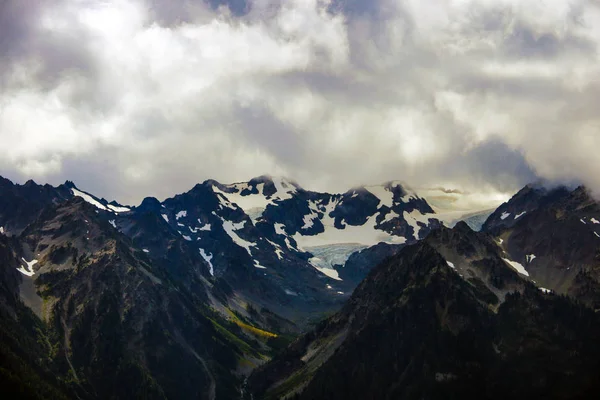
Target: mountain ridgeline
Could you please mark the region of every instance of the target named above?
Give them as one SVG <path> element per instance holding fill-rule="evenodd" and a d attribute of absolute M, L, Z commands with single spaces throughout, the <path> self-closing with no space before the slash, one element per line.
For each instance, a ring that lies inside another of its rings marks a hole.
<path fill-rule="evenodd" d="M 514 397 L 585 398 L 598 389 L 599 355 L 595 340 L 600 332 L 596 310 L 600 308 L 599 246 L 600 242 L 600 207 L 585 189 L 526 187 L 489 216 L 478 233 L 468 226 L 479 226 L 483 213 L 465 213 L 469 218 L 450 229 L 423 197 L 398 182 L 354 188 L 341 195 L 308 191 L 288 179 L 264 176 L 227 186 L 211 179 L 164 201 L 149 197 L 135 208 L 104 199 L 79 189 L 72 181 L 56 187 L 28 182 L 22 186 L 0 178 L 0 381 L 13 398 L 50 399 L 113 399 L 356 398 L 491 398 Z"/>

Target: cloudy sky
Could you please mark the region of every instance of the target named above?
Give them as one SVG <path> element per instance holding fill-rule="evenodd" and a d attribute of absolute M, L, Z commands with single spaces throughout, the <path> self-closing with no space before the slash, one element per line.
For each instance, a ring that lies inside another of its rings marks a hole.
<path fill-rule="evenodd" d="M 20 182 L 30 179 L 57 184 L 69 178 L 88 191 L 133 204 L 150 194 L 161 198 L 186 190 L 208 178 L 230 183 L 266 173 L 289 176 L 307 188 L 336 191 L 362 183 L 403 180 L 415 186 L 443 185 L 474 191 L 510 192 L 537 178 L 566 181 L 579 180 L 600 192 L 600 57 L 600 1 L 594 0 L 74 0 L 0 0 L 0 174 Z"/>

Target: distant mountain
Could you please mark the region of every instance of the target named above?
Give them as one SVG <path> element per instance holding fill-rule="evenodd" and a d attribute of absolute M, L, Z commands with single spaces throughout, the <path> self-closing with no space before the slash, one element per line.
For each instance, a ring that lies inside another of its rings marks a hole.
<path fill-rule="evenodd" d="M 373 269 L 356 290 L 342 310 L 296 341 L 269 363 L 261 367 L 251 376 L 247 390 L 256 399 L 296 398 L 305 399 L 458 398 L 518 399 L 541 398 L 559 399 L 574 398 L 593 398 L 599 391 L 600 353 L 595 341 L 600 331 L 600 320 L 593 311 L 566 298 L 547 293 L 535 286 L 503 259 L 502 251 L 487 234 L 473 232 L 464 222 L 451 230 L 443 228 L 430 234 L 424 241 L 405 248 Z"/>
<path fill-rule="evenodd" d="M 498 208 L 484 224 L 483 229 L 494 236 L 507 255 L 522 267 L 537 284 L 561 294 L 569 294 L 596 309 L 600 309 L 600 205 L 583 186 L 573 189 L 562 187 L 550 189 L 540 186 L 529 185 L 516 194 L 512 199 Z"/>

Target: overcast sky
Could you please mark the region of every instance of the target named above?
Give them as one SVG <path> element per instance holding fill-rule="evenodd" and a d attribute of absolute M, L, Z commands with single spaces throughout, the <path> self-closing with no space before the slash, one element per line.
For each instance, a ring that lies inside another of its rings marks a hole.
<path fill-rule="evenodd" d="M 306 188 L 339 191 L 358 184 L 400 179 L 416 186 L 442 185 L 474 191 L 510 192 L 539 177 L 555 180 L 579 180 L 600 192 L 600 57 L 600 3 L 594 0 L 17 0 L 0 0 L 0 174 L 20 182 L 30 179 L 57 184 L 69 178 L 88 191 L 127 203 L 137 203 L 148 194 L 164 199 L 210 177 L 226 183 L 245 180 L 264 173 L 289 176 Z"/>

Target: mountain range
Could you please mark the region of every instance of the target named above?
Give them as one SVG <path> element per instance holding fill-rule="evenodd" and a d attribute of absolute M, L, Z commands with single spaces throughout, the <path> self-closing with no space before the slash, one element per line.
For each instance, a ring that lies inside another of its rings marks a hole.
<path fill-rule="evenodd" d="M 488 398 L 546 396 L 552 398 L 585 397 L 596 390 L 599 367 L 595 338 L 600 331 L 596 310 L 600 309 L 600 206 L 584 187 L 572 188 L 529 185 L 496 209 L 445 210 L 439 196 L 426 196 L 398 182 L 354 188 L 339 194 L 307 191 L 290 179 L 262 176 L 246 182 L 225 185 L 210 179 L 164 201 L 149 197 L 136 206 L 122 205 L 87 192 L 68 181 L 57 187 L 28 182 L 20 186 L 0 177 L 0 383 L 19 398 L 299 398 L 447 398 L 485 393 Z"/>

